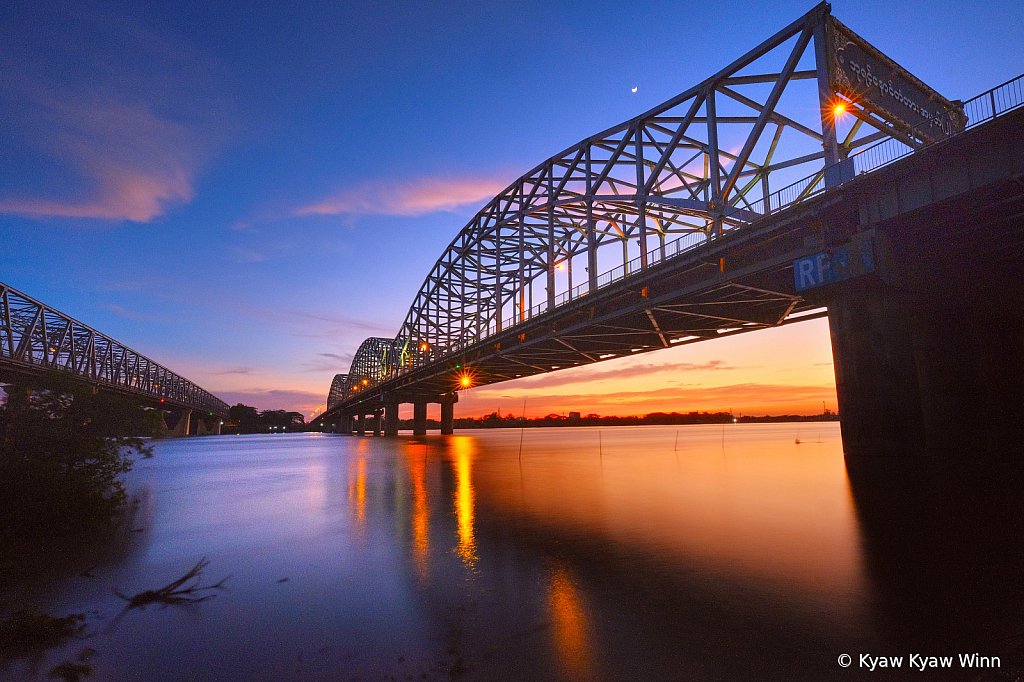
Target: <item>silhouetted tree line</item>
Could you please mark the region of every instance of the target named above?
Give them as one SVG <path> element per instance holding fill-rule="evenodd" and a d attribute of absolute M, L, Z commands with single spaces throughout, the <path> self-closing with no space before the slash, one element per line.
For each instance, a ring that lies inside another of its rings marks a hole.
<path fill-rule="evenodd" d="M 222 428 L 222 433 L 264 433 L 276 431 L 304 431 L 306 426 L 304 417 L 301 413 L 282 410 L 268 410 L 260 412 L 254 407 L 239 403 L 229 409 L 229 418 Z"/>
<path fill-rule="evenodd" d="M 577 416 L 575 412 L 568 415 L 550 414 L 543 417 L 525 418 L 511 414 L 501 415 L 497 412 L 478 418 L 455 418 L 453 427 L 461 429 L 486 428 L 507 428 L 569 426 L 602 426 L 711 424 L 767 422 L 820 421 L 838 421 L 838 415 L 827 412 L 821 415 L 746 416 L 736 417 L 730 412 L 702 412 L 692 411 L 687 413 L 674 412 L 670 413 L 658 412 L 650 413 L 643 416 L 602 416 L 594 413 Z M 412 428 L 412 420 L 402 420 L 401 428 Z M 428 420 L 428 428 L 440 426 L 435 420 Z"/>

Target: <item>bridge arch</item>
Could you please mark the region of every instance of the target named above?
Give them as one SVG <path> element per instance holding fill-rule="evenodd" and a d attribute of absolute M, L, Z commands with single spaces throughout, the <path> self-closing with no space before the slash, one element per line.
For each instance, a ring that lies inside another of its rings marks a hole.
<path fill-rule="evenodd" d="M 327 409 L 329 410 L 338 404 L 345 398 L 348 384 L 348 374 L 336 374 L 331 385 L 327 400 Z"/>
<path fill-rule="evenodd" d="M 859 168 L 854 156 L 882 140 L 904 149 L 918 148 L 929 136 L 893 122 L 831 81 L 838 68 L 829 43 L 855 35 L 832 18 L 828 3 L 821 4 L 712 77 L 639 116 L 583 140 L 537 165 L 488 202 L 457 235 L 433 266 L 416 295 L 396 339 L 409 352 L 403 356 L 399 372 L 429 364 L 437 357 L 451 354 L 686 251 L 690 251 L 853 176 Z M 964 116 L 955 105 L 935 95 L 936 106 L 955 118 Z M 852 114 L 840 128 L 838 111 Z"/>
<path fill-rule="evenodd" d="M 399 351 L 396 345 L 396 340 L 382 337 L 370 337 L 363 341 L 353 358 L 348 375 L 337 375 L 334 380 L 338 382 L 338 377 L 344 376 L 344 397 L 349 398 L 358 393 L 374 386 L 394 376 L 397 372 Z"/>

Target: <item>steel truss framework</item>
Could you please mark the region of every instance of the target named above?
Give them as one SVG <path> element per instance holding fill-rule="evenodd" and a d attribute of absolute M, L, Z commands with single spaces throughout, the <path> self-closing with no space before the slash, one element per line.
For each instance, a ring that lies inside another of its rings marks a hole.
<path fill-rule="evenodd" d="M 868 104 L 837 96 L 828 78 L 829 27 L 835 25 L 824 2 L 710 78 L 640 116 L 584 140 L 538 165 L 488 202 L 451 243 L 426 277 L 395 340 L 370 338 L 359 348 L 348 376 L 345 401 L 360 390 L 458 355 L 482 340 L 504 334 L 562 305 L 573 304 L 601 289 L 727 235 L 852 175 L 853 156 L 880 141 L 894 141 L 909 149 L 918 148 L 926 138 L 882 119 Z M 735 324 L 697 303 L 660 312 L 692 319 L 696 335 Z M 834 108 L 838 103 L 849 115 L 839 138 Z"/>
<path fill-rule="evenodd" d="M 343 401 L 347 394 L 348 386 L 348 374 L 337 374 L 333 379 L 329 393 L 327 403 L 327 409 L 330 410 L 336 405 Z"/>
<path fill-rule="evenodd" d="M 395 339 L 371 337 L 363 341 L 352 360 L 349 373 L 336 375 L 333 381 L 328 399 L 328 409 L 357 395 L 361 391 L 395 375 L 399 364 L 395 355 L 401 351 L 396 348 Z"/>
<path fill-rule="evenodd" d="M 46 369 L 66 372 L 94 384 L 163 401 L 170 406 L 190 408 L 224 417 L 228 414 L 228 405 L 207 391 L 146 357 L 68 316 L 43 304 L 0 282 L 0 369 L 15 375 L 30 375 Z"/>

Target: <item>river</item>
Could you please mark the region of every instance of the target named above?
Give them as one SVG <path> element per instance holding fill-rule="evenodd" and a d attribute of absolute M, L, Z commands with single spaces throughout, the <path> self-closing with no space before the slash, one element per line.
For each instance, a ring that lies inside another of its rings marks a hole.
<path fill-rule="evenodd" d="M 139 460 L 127 481 L 140 506 L 122 540 L 93 557 L 59 557 L 46 575 L 0 590 L 5 609 L 33 604 L 52 614 L 86 613 L 87 638 L 50 650 L 42 661 L 9 661 L 0 672 L 11 679 L 45 679 L 52 666 L 85 653 L 95 680 L 622 680 L 767 681 L 893 679 L 1012 680 L 1024 660 L 1024 520 L 1019 469 L 1008 465 L 884 459 L 844 460 L 837 422 L 463 431 L 449 437 L 363 438 L 320 433 L 189 438 L 156 442 L 153 458 Z M 199 603 L 128 610 L 114 591 L 129 595 L 167 585 L 205 557 L 204 585 L 229 576 L 215 598 Z M 998 668 L 952 666 L 911 673 L 911 654 L 954 657 L 964 653 L 998 658 Z M 903 657 L 899 670 L 865 663 L 861 655 Z"/>

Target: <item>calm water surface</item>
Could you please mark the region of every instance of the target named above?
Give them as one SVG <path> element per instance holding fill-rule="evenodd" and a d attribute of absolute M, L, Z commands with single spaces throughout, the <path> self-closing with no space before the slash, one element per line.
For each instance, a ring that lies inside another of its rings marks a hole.
<path fill-rule="evenodd" d="M 6 609 L 31 603 L 57 615 L 85 611 L 92 637 L 53 651 L 33 666 L 19 660 L 0 671 L 11 679 L 46 678 L 50 668 L 92 646 L 96 680 L 726 680 L 1003 679 L 978 670 L 870 672 L 858 666 L 859 653 L 888 656 L 978 654 L 1001 657 L 999 674 L 1019 672 L 1024 621 L 1024 543 L 1019 474 L 999 465 L 936 465 L 927 461 L 843 460 L 838 423 L 466 431 L 451 437 L 363 438 L 314 434 L 208 437 L 158 442 L 152 459 L 139 461 L 128 482 L 141 504 L 126 540 L 99 558 L 60 557 L 68 569 L 1 591 Z M 205 584 L 229 575 L 227 591 L 201 604 L 127 611 L 113 589 L 129 595 L 166 585 L 203 557 L 209 558 Z M 855 658 L 849 669 L 836 662 L 844 652 Z"/>

